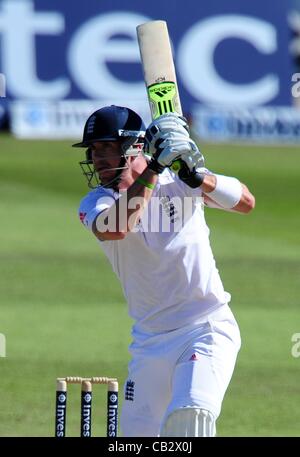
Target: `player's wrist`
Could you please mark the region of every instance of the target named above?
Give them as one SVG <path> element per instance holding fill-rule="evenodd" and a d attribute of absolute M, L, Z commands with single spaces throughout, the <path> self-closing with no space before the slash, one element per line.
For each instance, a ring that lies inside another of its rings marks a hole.
<path fill-rule="evenodd" d="M 140 176 L 136 180 L 136 182 L 151 190 L 155 190 L 154 189 L 156 185 L 156 183 L 152 183 Z"/>
<path fill-rule="evenodd" d="M 159 174 L 163 172 L 165 168 L 165 166 L 161 165 L 153 156 L 147 166 L 147 169 L 151 171 L 156 174 Z"/>
<path fill-rule="evenodd" d="M 151 169 L 147 167 L 146 167 L 142 174 L 139 177 L 151 184 L 156 185 L 156 184 L 158 180 L 158 173 L 155 172 Z"/>
<path fill-rule="evenodd" d="M 215 175 L 211 174 L 207 174 L 203 173 L 203 182 L 201 186 L 201 190 L 205 193 L 210 193 L 215 190 L 217 179 Z"/>
<path fill-rule="evenodd" d="M 179 178 L 186 184 L 190 187 L 192 188 L 196 188 L 200 187 L 203 183 L 205 176 L 205 174 L 196 171 L 187 173 L 184 171 L 180 170 L 178 173 Z"/>

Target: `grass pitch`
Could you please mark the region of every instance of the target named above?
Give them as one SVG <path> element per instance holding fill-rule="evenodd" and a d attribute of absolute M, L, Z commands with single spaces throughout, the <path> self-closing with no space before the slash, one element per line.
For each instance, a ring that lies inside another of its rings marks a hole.
<path fill-rule="evenodd" d="M 131 324 L 119 283 L 93 237 L 80 224 L 77 217 L 77 205 L 88 189 L 77 165 L 83 151 L 73 151 L 67 142 L 18 141 L 8 136 L 0 135 L 0 205 L 1 213 L 0 240 L 0 332 L 6 336 L 6 358 L 0 358 L 1 381 L 0 386 L 0 436 L 54 436 L 55 378 L 66 375 L 104 375 L 118 377 L 121 385 L 126 378 Z M 299 302 L 300 252 L 299 179 L 300 155 L 296 148 L 217 146 L 202 146 L 208 168 L 218 172 L 239 177 L 256 196 L 257 204 L 255 211 L 247 216 L 226 213 L 216 210 L 207 210 L 206 215 L 211 231 L 211 243 L 225 287 L 232 295 L 231 307 L 240 325 L 243 343 L 234 375 L 223 404 L 223 411 L 218 423 L 218 436 L 300 436 L 300 387 L 299 383 L 300 359 L 291 356 L 292 334 L 300 332 Z M 105 435 L 105 410 L 106 387 L 95 386 L 95 398 L 93 408 L 93 435 Z M 70 386 L 67 418 L 68 436 L 77 436 L 79 429 L 79 386 Z"/>

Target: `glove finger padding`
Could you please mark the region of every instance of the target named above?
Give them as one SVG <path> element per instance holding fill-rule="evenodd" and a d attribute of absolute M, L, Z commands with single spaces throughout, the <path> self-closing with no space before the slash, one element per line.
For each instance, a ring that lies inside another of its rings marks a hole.
<path fill-rule="evenodd" d="M 185 137 L 187 140 L 189 137 L 189 130 L 188 125 L 185 119 L 175 113 L 169 113 L 159 117 L 150 124 L 146 131 L 145 138 L 145 153 L 153 156 L 156 151 L 158 144 L 157 142 L 167 134 L 173 133 Z"/>
<path fill-rule="evenodd" d="M 202 168 L 204 165 L 204 158 L 202 154 L 198 148 L 196 144 L 192 139 L 188 139 L 179 135 L 175 132 L 170 132 L 162 135 L 157 145 L 158 149 L 155 155 L 161 164 L 163 160 L 165 166 L 170 166 L 174 160 L 180 159 L 186 164 L 190 171 L 194 170 L 196 168 Z"/>
<path fill-rule="evenodd" d="M 172 162 L 178 159 L 178 158 L 184 161 L 190 170 L 200 167 L 204 167 L 204 160 L 203 156 L 197 147 L 194 141 L 185 137 L 180 136 L 175 132 L 170 132 L 162 135 L 155 143 L 155 151 L 153 155 L 158 161 L 162 165 L 166 166 L 170 166 Z"/>
<path fill-rule="evenodd" d="M 182 116 L 181 116 L 176 113 L 167 113 L 152 121 L 152 122 L 147 129 L 151 129 L 152 126 L 156 126 L 158 127 L 160 131 L 173 131 L 177 129 L 180 129 L 187 136 L 189 136 L 189 127 L 186 119 Z"/>
<path fill-rule="evenodd" d="M 181 154 L 180 158 L 188 167 L 190 171 L 191 171 L 198 168 L 203 168 L 205 163 L 204 158 L 201 152 L 193 140 L 190 140 L 190 150 L 185 151 Z"/>

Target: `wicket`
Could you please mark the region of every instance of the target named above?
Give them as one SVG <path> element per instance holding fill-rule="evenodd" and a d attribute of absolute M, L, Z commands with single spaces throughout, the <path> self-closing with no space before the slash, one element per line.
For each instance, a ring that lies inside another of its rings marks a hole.
<path fill-rule="evenodd" d="M 116 378 L 100 377 L 85 378 L 79 377 L 68 377 L 64 378 L 57 378 L 56 391 L 56 405 L 55 428 L 55 437 L 65 437 L 66 433 L 67 392 L 67 388 L 68 384 L 81 384 L 81 414 L 80 437 L 91 437 L 92 419 L 92 388 L 93 384 L 107 384 L 107 437 L 117 437 L 118 419 L 118 382 Z"/>

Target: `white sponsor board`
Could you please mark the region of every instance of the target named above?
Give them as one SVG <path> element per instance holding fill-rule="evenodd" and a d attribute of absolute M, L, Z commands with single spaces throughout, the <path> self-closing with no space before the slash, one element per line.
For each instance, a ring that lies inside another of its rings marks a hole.
<path fill-rule="evenodd" d="M 193 120 L 193 128 L 195 132 L 201 139 L 211 142 L 245 142 L 261 144 L 300 144 L 300 109 L 292 107 L 268 107 L 244 108 L 235 108 L 205 107 L 200 105 L 195 107 L 192 114 Z"/>
<path fill-rule="evenodd" d="M 101 100 L 101 102 L 97 101 L 75 100 L 64 100 L 55 102 L 47 101 L 42 102 L 32 101 L 16 101 L 10 103 L 11 127 L 12 132 L 16 137 L 26 139 L 69 139 L 78 140 L 82 137 L 84 125 L 88 117 L 94 111 L 104 106 L 113 104 L 110 101 Z M 150 121 L 150 114 L 146 99 L 139 103 L 129 104 L 125 99 L 122 103 L 119 99 L 117 105 L 130 107 L 140 114 L 146 124 Z"/>

